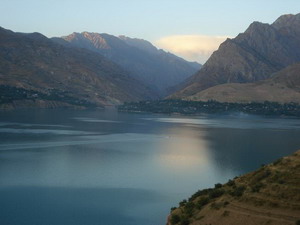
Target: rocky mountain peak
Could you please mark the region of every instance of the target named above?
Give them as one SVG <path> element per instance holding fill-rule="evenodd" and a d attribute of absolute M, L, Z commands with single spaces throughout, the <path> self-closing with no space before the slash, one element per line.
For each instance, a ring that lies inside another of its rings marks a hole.
<path fill-rule="evenodd" d="M 93 46 L 103 49 L 109 49 L 110 47 L 106 41 L 100 34 L 96 33 L 83 32 L 81 33 L 73 32 L 73 33 L 67 36 L 62 37 L 65 41 L 79 43 L 77 44 L 82 45 L 79 47 L 87 47 L 89 44 L 89 48 L 91 48 Z"/>
<path fill-rule="evenodd" d="M 251 35 L 263 32 L 267 32 L 271 30 L 272 28 L 269 24 L 265 23 L 261 23 L 261 22 L 256 21 L 251 24 L 250 25 L 244 33 L 245 34 Z"/>
<path fill-rule="evenodd" d="M 291 37 L 292 35 L 300 44 L 300 12 L 299 14 L 293 15 L 292 14 L 284 15 L 278 18 L 271 26 L 278 30 L 281 34 Z"/>
<path fill-rule="evenodd" d="M 227 83 L 244 83 L 255 82 L 260 80 L 264 80 L 271 77 L 274 73 L 290 65 L 300 61 L 300 14 L 295 15 L 285 15 L 278 18 L 272 25 L 265 23 L 257 22 L 253 22 L 244 33 L 240 33 L 237 37 L 222 43 L 217 51 L 216 50 L 203 66 L 200 71 L 186 81 L 181 90 L 173 94 L 170 98 L 180 98 L 193 95 L 215 85 Z"/>
<path fill-rule="evenodd" d="M 284 27 L 288 27 L 292 25 L 296 24 L 300 25 L 300 13 L 295 15 L 291 14 L 288 14 L 280 16 L 272 25 L 274 28 L 279 29 Z"/>
<path fill-rule="evenodd" d="M 102 37 L 101 34 L 97 33 L 83 32 L 81 34 L 83 37 L 84 38 L 88 40 L 97 48 L 105 49 L 109 49 L 111 48 L 105 39 L 105 38 Z"/>

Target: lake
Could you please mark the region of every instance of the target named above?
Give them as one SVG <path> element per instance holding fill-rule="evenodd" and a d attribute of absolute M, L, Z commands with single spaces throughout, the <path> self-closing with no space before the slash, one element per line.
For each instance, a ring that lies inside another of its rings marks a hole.
<path fill-rule="evenodd" d="M 300 120 L 289 118 L 278 118 L 254 116 L 243 114 L 195 116 L 165 115 L 118 113 L 115 109 L 99 110 L 78 110 L 56 109 L 54 110 L 19 110 L 0 113 L 0 224 L 13 225 L 164 225 L 171 207 L 177 206 L 179 201 L 189 197 L 199 189 L 211 187 L 216 183 L 223 183 L 234 177 L 253 170 L 278 158 L 300 149 Z"/>

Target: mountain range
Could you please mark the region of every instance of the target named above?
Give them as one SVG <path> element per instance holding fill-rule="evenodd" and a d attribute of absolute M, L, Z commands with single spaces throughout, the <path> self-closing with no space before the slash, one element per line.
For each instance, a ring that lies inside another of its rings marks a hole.
<path fill-rule="evenodd" d="M 300 14 L 293 15 L 289 14 L 280 17 L 272 24 L 253 22 L 245 32 L 232 39 L 226 39 L 203 66 L 197 63 L 188 62 L 170 53 L 158 49 L 146 40 L 102 33 L 91 33 L 87 32 L 75 33 L 63 37 L 50 39 L 38 33 L 24 34 L 0 28 L 0 91 L 1 95 L 0 104 L 6 107 L 15 107 L 25 101 L 30 105 L 44 107 L 78 105 L 93 106 L 116 105 L 124 102 L 156 99 L 164 97 L 197 101 L 215 100 L 222 102 L 255 102 L 274 101 L 282 103 L 291 102 L 300 102 Z"/>
<path fill-rule="evenodd" d="M 65 47 L 52 41 L 39 33 L 25 34 L 21 33 L 17 33 L 1 28 L 0 31 L 0 74 L 1 96 L 4 97 L 9 87 L 16 87 L 23 91 L 37 91 L 36 96 L 53 95 L 61 95 L 55 100 L 60 101 L 69 98 L 76 99 L 97 105 L 114 104 L 118 104 L 124 101 L 128 101 L 148 99 L 156 95 L 140 82 L 134 79 L 119 66 L 97 53 L 83 49 Z"/>
<path fill-rule="evenodd" d="M 201 100 L 208 99 L 226 101 L 235 101 L 236 97 L 231 97 L 234 91 L 229 91 L 231 85 L 223 86 L 215 86 L 221 84 L 244 83 L 253 83 L 273 77 L 276 73 L 290 65 L 300 62 L 300 14 L 292 15 L 290 14 L 281 16 L 271 25 L 258 22 L 253 22 L 244 33 L 239 34 L 236 38 L 228 39 L 220 45 L 219 49 L 212 54 L 212 55 L 199 71 L 179 86 L 181 89 L 169 97 L 174 98 L 186 98 L 194 100 Z M 245 96 L 249 96 L 253 87 L 258 85 L 263 88 L 259 83 L 251 85 L 235 85 L 234 88 L 241 88 L 239 92 L 235 95 Z M 269 99 L 277 100 L 274 95 L 280 94 L 274 92 L 272 97 L 264 98 L 264 95 L 259 98 L 251 98 L 245 97 L 244 100 L 257 100 L 261 101 Z M 294 76 L 299 76 L 299 72 L 293 71 Z M 201 93 L 204 90 L 214 86 L 216 87 Z M 293 97 L 286 100 L 295 100 Z M 299 91 L 297 88 L 293 91 Z M 243 90 L 248 92 L 244 94 Z M 224 87 L 227 90 L 224 92 Z"/>
<path fill-rule="evenodd" d="M 200 69 L 201 65 L 195 62 L 188 62 L 172 54 L 156 48 L 149 42 L 143 39 L 131 38 L 124 36 L 115 36 L 103 33 L 102 34 L 96 33 L 83 32 L 81 33 L 73 33 L 67 36 L 60 38 L 53 38 L 53 40 L 64 45 L 82 48 L 90 50 L 99 53 L 119 65 L 136 79 L 140 81 L 150 88 L 161 97 L 163 97 L 169 94 L 169 89 L 174 86 L 182 82 Z"/>
<path fill-rule="evenodd" d="M 4 108 L 14 108 L 20 106 L 25 107 L 29 106 L 38 107 L 56 107 L 73 105 L 100 106 L 114 104 L 120 104 L 126 101 L 135 101 L 159 98 L 169 85 L 162 85 L 170 79 L 170 86 L 196 71 L 197 66 L 171 54 L 158 50 L 148 42 L 123 37 L 117 38 L 110 35 L 106 35 L 107 40 L 102 40 L 98 34 L 91 34 L 85 33 L 85 35 L 96 39 L 90 47 L 78 47 L 58 38 L 50 39 L 38 33 L 27 34 L 13 32 L 0 27 L 0 79 L 1 105 L 5 104 Z M 161 79 L 161 89 L 152 87 L 150 83 L 145 81 L 122 66 L 110 60 L 108 55 L 104 56 L 95 49 L 94 45 L 109 49 L 110 54 L 118 55 L 129 63 L 131 54 L 141 59 L 136 67 L 149 69 L 153 63 L 153 76 L 149 73 L 142 75 L 147 79 L 157 82 Z M 164 77 L 164 71 L 156 74 L 158 70 L 158 61 L 163 69 L 171 68 L 178 71 L 174 76 L 170 73 L 168 77 Z M 124 42 L 133 44 L 138 47 L 132 47 Z M 180 71 L 180 67 L 185 68 Z M 165 60 L 160 61 L 161 57 Z"/>

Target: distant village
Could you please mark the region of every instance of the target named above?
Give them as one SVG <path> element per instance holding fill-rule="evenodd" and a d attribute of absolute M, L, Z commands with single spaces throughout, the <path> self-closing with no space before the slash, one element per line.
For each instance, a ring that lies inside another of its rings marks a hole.
<path fill-rule="evenodd" d="M 142 101 L 138 102 L 126 103 L 118 107 L 119 111 L 134 112 L 146 112 L 157 113 L 172 114 L 176 113 L 181 114 L 197 114 L 210 113 L 229 113 L 240 112 L 244 113 L 261 115 L 284 116 L 293 116 L 300 117 L 300 105 L 296 103 L 290 103 L 282 104 L 275 102 L 266 102 L 260 103 L 256 102 L 242 103 L 224 103 L 213 101 L 203 102 L 199 101 L 171 100 L 159 100 L 155 101 Z"/>

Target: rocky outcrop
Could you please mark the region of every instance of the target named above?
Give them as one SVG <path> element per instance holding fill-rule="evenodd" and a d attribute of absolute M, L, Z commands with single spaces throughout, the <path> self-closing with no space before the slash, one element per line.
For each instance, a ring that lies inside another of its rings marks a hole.
<path fill-rule="evenodd" d="M 300 14 L 295 15 L 287 15 L 279 17 L 272 25 L 256 22 L 252 23 L 246 31 L 240 34 L 235 39 L 228 39 L 220 45 L 219 49 L 213 53 L 209 59 L 203 66 L 198 73 L 193 76 L 184 83 L 181 90 L 170 96 L 173 98 L 181 98 L 193 95 L 205 89 L 219 84 L 232 83 L 245 83 L 263 80 L 271 77 L 276 72 L 294 63 L 300 62 Z"/>
<path fill-rule="evenodd" d="M 112 35 L 101 33 L 103 34 L 95 33 L 84 32 L 80 33 L 76 33 L 60 38 L 54 38 L 57 42 L 67 44 L 63 41 L 67 41 L 69 45 L 86 49 L 91 50 L 100 54 L 111 60 L 119 65 L 130 74 L 133 78 L 137 79 L 160 95 L 161 96 L 165 96 L 168 92 L 168 88 L 178 84 L 195 73 L 200 68 L 200 64 L 188 62 L 172 54 L 156 48 L 149 42 L 141 39 L 131 38 L 124 36 L 117 37 Z"/>

